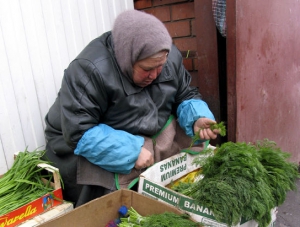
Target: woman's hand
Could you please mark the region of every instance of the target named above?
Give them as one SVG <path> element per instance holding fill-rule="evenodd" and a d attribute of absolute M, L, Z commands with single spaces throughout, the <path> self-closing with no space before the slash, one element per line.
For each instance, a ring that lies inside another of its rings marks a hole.
<path fill-rule="evenodd" d="M 145 148 L 143 147 L 142 146 L 141 151 L 135 164 L 135 168 L 138 169 L 143 169 L 148 167 L 154 164 L 154 158 L 151 152 Z"/>
<path fill-rule="evenodd" d="M 215 121 L 208 118 L 200 118 L 194 123 L 193 130 L 194 128 L 194 132 L 195 136 L 198 132 L 201 140 L 205 140 L 216 139 L 218 134 L 220 133 L 219 130 L 216 129 L 212 131 L 210 128 L 210 125 L 216 123 Z"/>

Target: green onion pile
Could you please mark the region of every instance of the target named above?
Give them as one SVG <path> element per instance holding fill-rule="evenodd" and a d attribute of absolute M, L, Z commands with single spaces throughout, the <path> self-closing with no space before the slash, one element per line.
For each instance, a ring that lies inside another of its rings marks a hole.
<path fill-rule="evenodd" d="M 50 182 L 53 176 L 50 172 L 43 175 L 43 169 L 36 166 L 42 163 L 50 164 L 49 163 L 40 159 L 46 151 L 37 151 L 37 150 L 30 152 L 26 150 L 23 152 L 21 152 L 17 155 L 12 167 L 0 178 L 0 216 L 8 213 L 50 192 L 54 190 L 50 186 Z M 43 177 L 49 179 L 48 183 L 46 186 L 42 180 Z"/>
<path fill-rule="evenodd" d="M 248 220 L 255 220 L 259 225 L 259 227 L 265 227 L 269 225 L 271 221 L 271 210 L 284 202 L 287 191 L 296 189 L 296 181 L 299 176 L 298 167 L 296 163 L 289 162 L 290 153 L 284 152 L 278 147 L 275 142 L 265 139 L 254 144 L 246 143 L 236 143 L 230 142 L 224 143 L 213 151 L 212 149 L 208 149 L 200 154 L 194 161 L 194 163 L 201 166 L 201 172 L 198 174 L 203 174 L 203 178 L 191 184 L 187 187 L 180 191 L 177 191 L 192 198 L 198 203 L 212 210 L 217 221 L 225 223 L 229 226 L 237 225 L 241 220 L 242 217 Z"/>
<path fill-rule="evenodd" d="M 181 214 L 181 215 L 170 212 L 166 212 L 161 214 L 154 214 L 146 216 L 142 216 L 135 210 L 131 207 L 128 211 L 128 217 L 120 218 L 121 221 L 122 222 L 118 224 L 118 227 L 172 227 L 200 227 L 200 225 L 194 222 L 189 219 L 191 217 L 187 214 Z"/>

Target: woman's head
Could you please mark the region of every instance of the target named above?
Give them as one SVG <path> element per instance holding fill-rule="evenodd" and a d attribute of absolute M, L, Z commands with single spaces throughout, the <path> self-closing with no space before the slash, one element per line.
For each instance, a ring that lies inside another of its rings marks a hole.
<path fill-rule="evenodd" d="M 147 71 L 147 66 L 149 71 L 154 70 L 154 68 L 158 68 L 157 73 L 160 69 L 159 68 L 162 63 L 166 61 L 166 55 L 169 51 L 172 44 L 172 40 L 164 24 L 157 18 L 149 14 L 136 10 L 129 10 L 121 13 L 116 19 L 112 30 L 112 34 L 116 58 L 123 74 L 130 78 L 135 83 L 140 86 L 139 84 L 134 81 L 136 75 L 138 75 L 136 71 L 140 71 L 140 69 Z"/>

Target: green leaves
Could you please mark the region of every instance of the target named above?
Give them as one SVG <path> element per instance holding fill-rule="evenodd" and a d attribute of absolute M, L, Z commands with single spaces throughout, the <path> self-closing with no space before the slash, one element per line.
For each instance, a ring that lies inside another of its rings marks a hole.
<path fill-rule="evenodd" d="M 256 220 L 260 227 L 267 227 L 271 220 L 271 209 L 282 204 L 285 200 L 287 191 L 296 189 L 295 182 L 299 175 L 297 165 L 288 161 L 290 154 L 282 151 L 278 148 L 274 142 L 266 139 L 255 144 L 245 143 L 238 143 L 228 142 L 223 144 L 214 151 L 208 149 L 199 155 L 194 161 L 194 163 L 201 166 L 201 170 L 204 178 L 192 184 L 187 188 L 180 192 L 193 198 L 200 204 L 207 207 L 212 210 L 217 220 L 225 223 L 230 226 L 238 224 L 242 217 L 248 220 Z M 208 152 L 215 155 L 207 156 Z"/>
<path fill-rule="evenodd" d="M 14 162 L 12 167 L 8 170 L 0 180 L 0 216 L 10 212 L 40 197 L 53 190 L 49 185 L 45 185 L 42 180 L 42 177 L 52 178 L 52 173 L 45 176 L 42 175 L 42 168 L 37 167 L 38 164 L 43 163 L 49 163 L 40 159 L 45 151 L 37 151 L 37 150 L 30 152 L 26 149 L 24 152 L 20 152 L 17 156 Z"/>
<path fill-rule="evenodd" d="M 220 131 L 220 135 L 224 137 L 225 135 L 226 137 L 226 128 L 224 124 L 224 122 L 220 122 L 220 123 L 211 124 L 210 127 L 211 131 L 212 130 L 218 129 Z"/>
<path fill-rule="evenodd" d="M 175 227 L 200 227 L 200 225 L 194 222 L 189 219 L 191 217 L 187 214 L 183 214 L 179 215 L 171 212 L 167 212 L 160 214 L 154 214 L 146 216 L 142 216 L 135 210 L 131 207 L 128 211 L 128 216 L 129 217 L 121 218 L 121 223 L 117 226 L 122 227 Z"/>

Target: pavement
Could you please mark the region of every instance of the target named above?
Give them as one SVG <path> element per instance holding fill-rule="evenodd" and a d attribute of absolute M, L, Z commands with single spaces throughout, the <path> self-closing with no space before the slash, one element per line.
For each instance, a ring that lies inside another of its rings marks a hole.
<path fill-rule="evenodd" d="M 297 185 L 297 190 L 288 192 L 287 195 L 285 202 L 280 206 L 278 208 L 277 219 L 276 217 L 275 227 L 300 227 L 300 179 L 297 179 L 296 183 Z"/>

